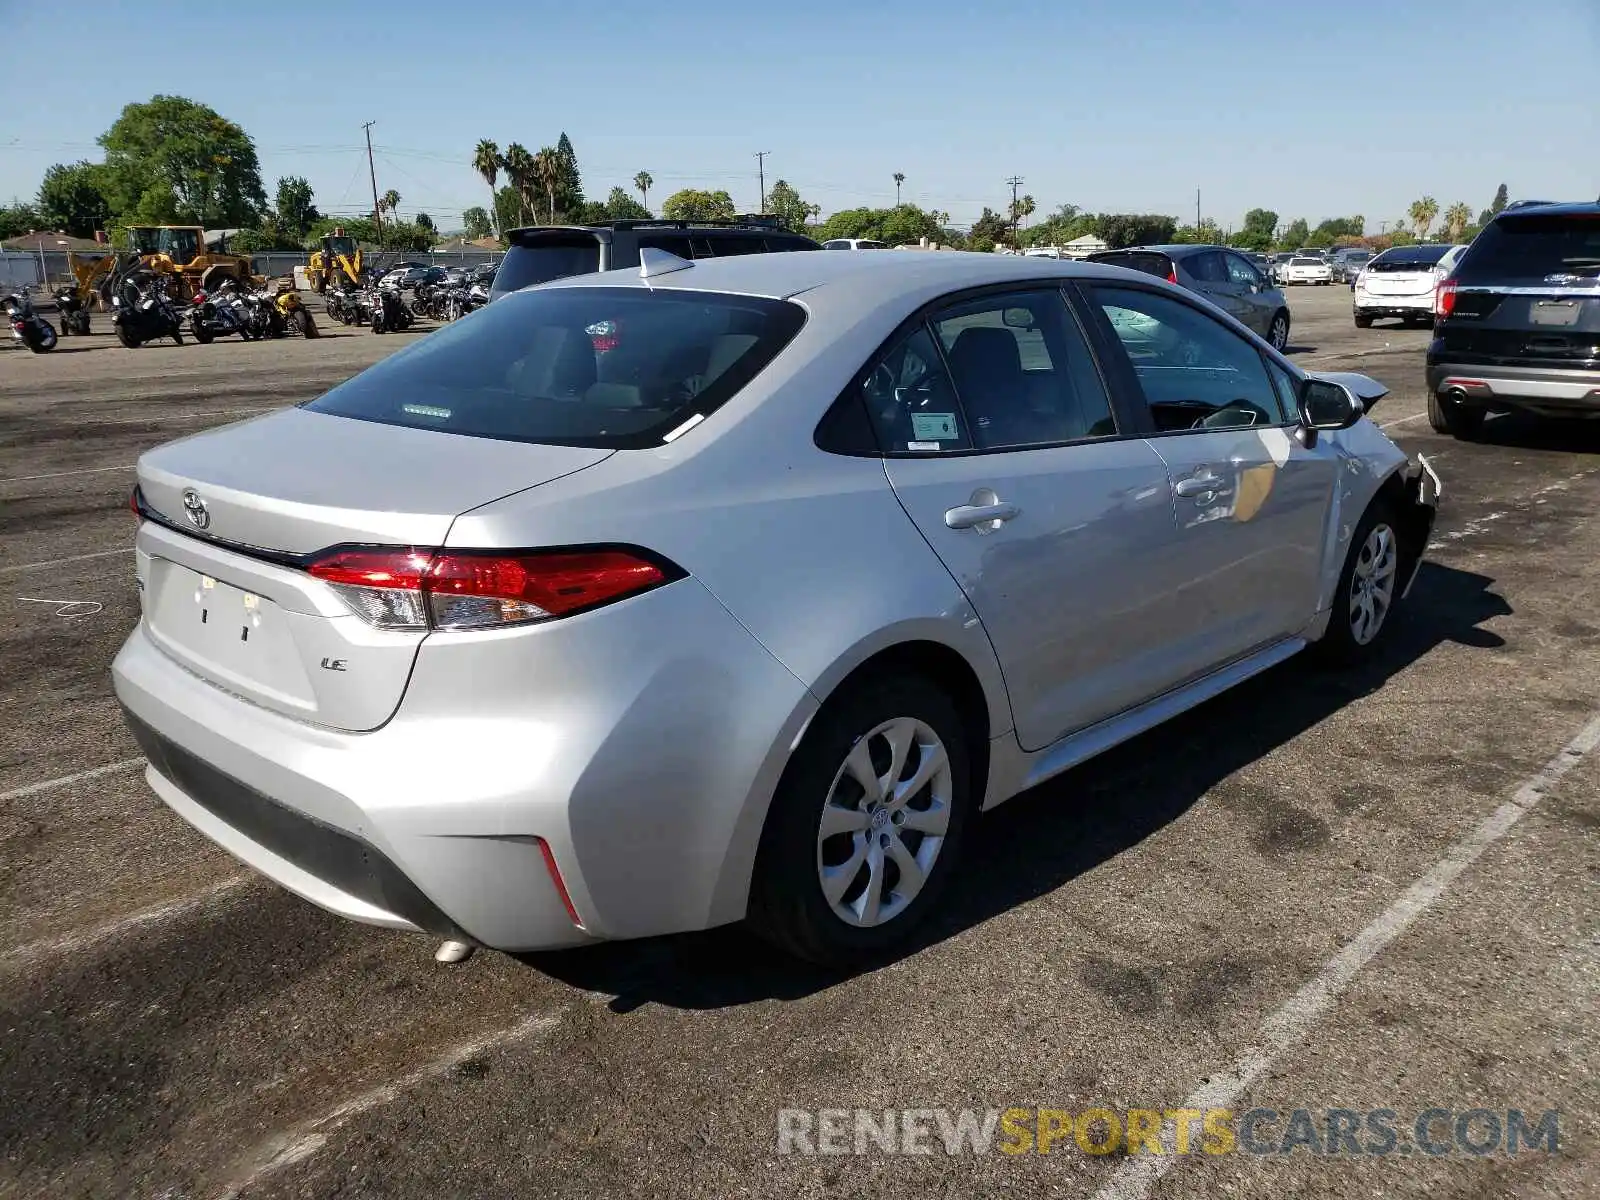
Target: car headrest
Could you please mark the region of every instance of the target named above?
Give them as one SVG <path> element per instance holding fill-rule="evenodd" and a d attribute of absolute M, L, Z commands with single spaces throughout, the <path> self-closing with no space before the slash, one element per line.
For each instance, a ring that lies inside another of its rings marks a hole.
<path fill-rule="evenodd" d="M 952 371 L 961 376 L 990 375 L 1003 378 L 1019 376 L 1022 370 L 1019 349 L 1015 336 L 1005 328 L 983 327 L 970 327 L 961 331 L 951 348 L 949 359 Z"/>

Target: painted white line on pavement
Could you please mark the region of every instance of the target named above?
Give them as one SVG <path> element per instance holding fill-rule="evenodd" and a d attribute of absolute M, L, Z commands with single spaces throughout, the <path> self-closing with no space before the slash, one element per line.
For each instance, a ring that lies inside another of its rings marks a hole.
<path fill-rule="evenodd" d="M 134 469 L 136 464 L 121 464 L 115 466 L 81 469 L 24 476 L 0 478 L 0 485 L 12 483 L 53 479 L 85 474 L 114 472 Z"/>
<path fill-rule="evenodd" d="M 1378 429 L 1385 429 L 1423 419 L 1427 413 L 1417 413 L 1417 414 L 1384 422 L 1378 425 Z"/>
<path fill-rule="evenodd" d="M 1561 750 L 1476 828 L 1452 845 L 1428 873 L 1410 887 L 1331 959 L 1290 999 L 1262 1023 L 1257 1042 L 1224 1071 L 1216 1073 L 1184 1102 L 1183 1109 L 1232 1108 L 1241 1095 L 1287 1050 L 1303 1039 L 1314 1023 L 1326 1014 L 1359 972 L 1443 894 L 1454 881 L 1543 798 L 1562 778 L 1600 744 L 1600 714 L 1595 714 Z M 1166 1122 L 1162 1129 L 1162 1154 L 1145 1153 L 1126 1159 L 1109 1181 L 1096 1193 L 1096 1200 L 1146 1200 L 1155 1184 L 1171 1169 L 1177 1159 L 1175 1122 Z"/>
<path fill-rule="evenodd" d="M 0 804 L 13 800 L 109 775 L 145 765 L 146 761 L 144 757 L 134 757 L 82 771 L 76 773 L 23 786 L 0 794 Z"/>
<path fill-rule="evenodd" d="M 422 1066 L 391 1081 L 378 1085 L 263 1141 L 233 1169 L 220 1194 L 221 1200 L 231 1200 L 280 1170 L 313 1156 L 326 1146 L 331 1135 L 348 1122 L 397 1099 L 404 1091 L 444 1074 L 466 1060 L 485 1051 L 528 1041 L 550 1032 L 558 1023 L 558 1018 L 544 1014 L 527 1017 L 513 1025 L 456 1045 Z"/>
<path fill-rule="evenodd" d="M 203 907 L 259 878 L 254 875 L 241 875 L 226 879 L 199 892 L 118 918 L 85 930 L 38 940 L 0 954 L 0 978 L 19 974 L 36 966 L 41 960 L 70 954 L 112 939 L 130 931 L 183 915 Z"/>
<path fill-rule="evenodd" d="M 82 554 L 55 559 L 29 563 L 0 566 L 0 574 L 17 572 L 59 566 L 77 562 L 134 553 L 134 548 L 130 546 L 122 549 Z"/>

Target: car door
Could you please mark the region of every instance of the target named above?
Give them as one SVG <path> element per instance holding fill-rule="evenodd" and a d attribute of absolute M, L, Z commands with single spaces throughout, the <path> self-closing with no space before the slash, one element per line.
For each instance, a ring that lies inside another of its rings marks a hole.
<path fill-rule="evenodd" d="M 1176 539 L 1173 550 L 1176 578 L 1171 605 L 1162 615 L 1178 675 L 1190 679 L 1301 631 L 1317 612 L 1320 566 L 1339 458 L 1326 438 L 1308 450 L 1297 436 L 1292 373 L 1212 315 L 1174 295 L 1136 287 L 1092 284 L 1085 290 L 1102 332 L 1122 352 L 1109 367 L 1141 400 L 1149 441 L 1167 467 Z"/>
<path fill-rule="evenodd" d="M 1148 583 L 1142 546 L 1163 544 L 1172 537 L 1168 474 L 1159 456 L 1143 438 L 1123 436 L 1082 330 L 1058 288 L 1044 285 L 952 301 L 905 330 L 857 380 L 885 457 L 885 470 L 901 505 L 963 590 L 992 642 L 1005 677 L 1019 743 L 1030 751 L 1136 703 L 1156 690 L 1163 665 L 1149 652 L 1151 615 L 1160 593 Z"/>
<path fill-rule="evenodd" d="M 1249 260 L 1236 253 L 1227 252 L 1223 255 L 1231 293 L 1238 299 L 1238 311 L 1231 310 L 1233 315 L 1249 328 L 1264 337 L 1268 336 L 1272 319 L 1277 310 L 1277 298 L 1269 293 L 1272 289 Z"/>
<path fill-rule="evenodd" d="M 1230 282 L 1223 254 L 1219 251 L 1207 250 L 1180 258 L 1179 262 L 1194 290 L 1237 319 L 1244 320 L 1243 304 Z"/>

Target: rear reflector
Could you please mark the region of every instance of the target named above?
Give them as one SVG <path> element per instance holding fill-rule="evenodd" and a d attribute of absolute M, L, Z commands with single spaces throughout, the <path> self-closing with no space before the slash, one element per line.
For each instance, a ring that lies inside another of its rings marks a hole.
<path fill-rule="evenodd" d="M 575 926 L 582 928 L 583 926 L 556 863 L 552 850 L 544 839 L 536 838 L 549 874 L 570 919 Z"/>
<path fill-rule="evenodd" d="M 129 507 L 136 519 L 142 521 L 144 518 L 142 507 L 142 500 L 139 487 L 135 485 L 130 494 L 129 503 Z"/>
<path fill-rule="evenodd" d="M 406 548 L 336 549 L 312 562 L 308 573 L 329 583 L 352 611 L 378 627 L 393 629 L 480 629 L 550 620 L 609 604 L 682 577 L 682 570 L 638 549 L 619 547 L 517 553 Z"/>

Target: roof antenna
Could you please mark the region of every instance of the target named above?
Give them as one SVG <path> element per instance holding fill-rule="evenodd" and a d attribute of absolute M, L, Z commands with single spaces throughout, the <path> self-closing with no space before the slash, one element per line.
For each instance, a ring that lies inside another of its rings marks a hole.
<path fill-rule="evenodd" d="M 639 274 L 642 279 L 648 280 L 654 277 L 692 268 L 694 263 L 657 247 L 647 247 L 640 250 L 640 265 Z"/>

